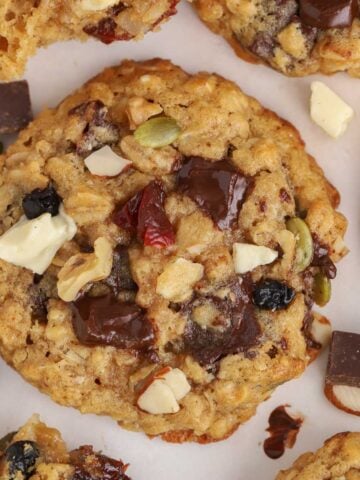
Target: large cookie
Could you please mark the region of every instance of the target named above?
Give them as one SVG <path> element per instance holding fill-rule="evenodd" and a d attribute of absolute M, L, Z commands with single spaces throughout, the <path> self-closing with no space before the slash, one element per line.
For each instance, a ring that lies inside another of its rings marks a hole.
<path fill-rule="evenodd" d="M 88 445 L 69 452 L 58 430 L 49 427 L 40 421 L 38 415 L 33 415 L 28 422 L 17 431 L 8 434 L 0 440 L 0 476 L 2 480 L 84 480 L 88 479 L 99 480 L 131 480 L 126 474 L 127 466 L 120 460 L 114 460 L 102 454 L 94 452 L 92 447 Z"/>
<path fill-rule="evenodd" d="M 340 433 L 327 440 L 322 448 L 313 453 L 306 453 L 299 457 L 289 469 L 282 471 L 277 475 L 276 480 L 360 480 L 360 433 L 347 433 Z"/>
<path fill-rule="evenodd" d="M 201 18 L 214 32 L 219 34 L 229 41 L 239 56 L 248 61 L 265 63 L 289 76 L 301 76 L 319 72 L 330 74 L 340 71 L 347 71 L 351 75 L 360 77 L 360 12 L 358 0 L 228 0 L 194 0 L 194 5 Z"/>
<path fill-rule="evenodd" d="M 86 40 L 90 38 L 95 38 L 107 44 L 119 40 L 139 39 L 147 32 L 156 28 L 170 16 L 174 14 L 179 0 L 127 0 L 123 2 L 118 0 L 55 0 L 51 1 L 25 0 L 1 0 L 0 5 L 0 80 L 9 80 L 19 77 L 23 72 L 28 58 L 34 54 L 37 48 L 46 46 L 57 41 L 75 39 Z"/>
<path fill-rule="evenodd" d="M 84 412 L 110 415 L 126 428 L 160 436 L 171 441 L 194 440 L 203 442 L 223 439 L 255 413 L 257 405 L 268 397 L 276 386 L 301 374 L 319 345 L 311 335 L 313 299 L 323 305 L 329 298 L 330 280 L 337 273 L 333 263 L 347 253 L 343 241 L 347 220 L 335 210 L 340 196 L 307 152 L 297 130 L 245 94 L 233 83 L 213 74 L 190 75 L 167 61 L 153 60 L 142 63 L 127 61 L 100 74 L 60 104 L 58 108 L 43 112 L 19 137 L 16 143 L 1 157 L 0 217 L 1 221 L 0 260 L 0 350 L 5 360 L 28 380 L 59 403 L 73 406 Z"/>

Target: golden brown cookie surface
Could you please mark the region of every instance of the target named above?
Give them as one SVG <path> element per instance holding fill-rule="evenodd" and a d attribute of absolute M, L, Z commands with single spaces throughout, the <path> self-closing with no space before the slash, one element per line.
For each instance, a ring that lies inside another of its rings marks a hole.
<path fill-rule="evenodd" d="M 308 0 L 194 0 L 194 6 L 202 20 L 215 32 L 223 36 L 233 47 L 239 56 L 251 62 L 262 62 L 289 76 L 302 76 L 319 72 L 330 74 L 340 71 L 347 71 L 351 76 L 360 77 L 360 21 L 358 0 L 347 0 L 343 2 L 318 0 L 314 5 Z"/>
<path fill-rule="evenodd" d="M 205 73 L 190 75 L 165 60 L 152 60 L 144 63 L 124 62 L 118 67 L 107 69 L 52 110 L 44 111 L 20 136 L 17 142 L 1 157 L 0 218 L 0 257 L 6 260 L 0 262 L 0 351 L 5 360 L 29 381 L 58 402 L 88 412 L 110 415 L 126 428 L 176 441 L 193 440 L 202 442 L 220 440 L 255 413 L 257 405 L 271 394 L 276 386 L 301 374 L 319 345 L 310 335 L 313 299 L 319 300 L 319 278 L 321 294 L 337 271 L 333 264 L 347 252 L 342 240 L 347 222 L 336 210 L 340 197 L 312 158 L 306 154 L 299 132 L 223 78 Z M 118 160 L 121 172 L 108 174 Z M 107 176 L 94 175 L 94 165 Z M 14 236 L 8 243 L 9 228 Z"/>

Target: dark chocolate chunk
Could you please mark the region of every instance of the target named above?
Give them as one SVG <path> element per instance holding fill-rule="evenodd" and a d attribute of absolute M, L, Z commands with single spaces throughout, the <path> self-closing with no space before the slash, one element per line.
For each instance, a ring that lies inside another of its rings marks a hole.
<path fill-rule="evenodd" d="M 213 162 L 197 157 L 190 157 L 180 170 L 178 174 L 178 183 L 179 191 L 190 197 L 194 201 L 209 215 L 221 230 L 229 228 L 236 222 L 242 204 L 245 198 L 247 188 L 250 184 L 250 179 L 245 176 L 226 160 Z"/>
<path fill-rule="evenodd" d="M 32 119 L 32 113 L 30 96 L 28 84 L 26 81 L 17 81 L 19 82 L 4 83 L 0 83 L 0 133 L 5 134 L 14 133 L 26 127 Z"/>
<path fill-rule="evenodd" d="M 295 443 L 298 432 L 303 422 L 302 418 L 293 418 L 287 413 L 284 406 L 279 406 L 269 415 L 269 426 L 267 429 L 271 436 L 264 441 L 264 451 L 269 458 L 276 459 L 284 455 L 285 448 L 292 448 Z"/>
<path fill-rule="evenodd" d="M 141 191 L 128 200 L 128 202 L 115 211 L 113 218 L 114 223 L 123 228 L 131 234 L 137 233 L 138 239 L 143 242 L 145 246 L 154 246 L 160 248 L 164 248 L 175 243 L 175 236 L 173 228 L 166 214 L 164 206 L 165 198 L 165 192 L 162 184 L 157 181 L 153 181 Z"/>
<path fill-rule="evenodd" d="M 80 122 L 84 122 L 84 128 L 81 136 L 75 146 L 77 153 L 82 156 L 90 154 L 93 150 L 101 148 L 102 146 L 112 144 L 117 142 L 119 138 L 119 133 L 118 128 L 109 118 L 108 109 L 101 100 L 97 100 L 95 101 L 91 101 L 78 105 L 69 111 L 69 115 L 77 115 Z"/>
<path fill-rule="evenodd" d="M 334 331 L 332 337 L 326 376 L 326 383 L 333 385 L 345 385 L 360 388 L 360 334 L 338 331 Z"/>
<path fill-rule="evenodd" d="M 112 269 L 110 275 L 103 282 L 110 287 L 114 295 L 117 296 L 120 292 L 124 290 L 129 291 L 137 291 L 137 284 L 133 281 L 130 268 L 130 263 L 129 259 L 128 250 L 126 246 L 118 245 L 114 251 L 113 258 L 113 262 Z"/>
<path fill-rule="evenodd" d="M 359 12 L 359 7 L 358 0 L 300 0 L 300 17 L 302 22 L 307 25 L 321 29 L 336 28 L 342 28 L 351 26 L 352 22 Z"/>
<path fill-rule="evenodd" d="M 256 306 L 261 309 L 273 311 L 286 308 L 291 303 L 295 296 L 295 291 L 286 284 L 272 279 L 264 279 L 257 283 L 253 292 L 253 301 Z"/>
<path fill-rule="evenodd" d="M 197 297 L 185 306 L 184 310 L 188 315 L 189 319 L 185 328 L 183 337 L 184 343 L 184 350 L 190 354 L 204 367 L 210 367 L 216 362 L 228 355 L 246 351 L 258 344 L 259 338 L 261 334 L 261 328 L 256 318 L 253 306 L 251 300 L 251 281 L 249 277 L 245 276 L 241 284 L 237 280 L 231 287 L 231 292 L 228 298 L 222 299 L 213 296 Z M 216 319 L 219 325 L 224 324 L 224 328 L 203 327 L 196 322 L 191 318 L 191 314 L 196 307 L 200 305 L 209 303 L 213 305 L 219 313 L 221 318 Z"/>
<path fill-rule="evenodd" d="M 154 343 L 155 335 L 151 322 L 145 315 L 144 310 L 134 303 L 130 302 L 119 302 L 115 297 L 108 295 L 97 297 L 92 297 L 85 295 L 72 304 L 74 312 L 73 319 L 73 328 L 78 339 L 82 344 L 90 346 L 103 345 L 110 345 L 119 348 L 125 348 L 139 350 L 143 350 L 148 348 Z"/>
<path fill-rule="evenodd" d="M 94 452 L 92 446 L 83 446 L 71 452 L 70 453 L 70 462 L 74 467 L 74 472 L 71 480 L 131 480 L 125 473 L 128 467 L 120 460 L 115 460 L 104 455 Z"/>

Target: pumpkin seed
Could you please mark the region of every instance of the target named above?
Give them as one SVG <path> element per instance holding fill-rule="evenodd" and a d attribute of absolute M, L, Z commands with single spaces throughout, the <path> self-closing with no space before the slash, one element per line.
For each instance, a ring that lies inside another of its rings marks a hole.
<path fill-rule="evenodd" d="M 311 233 L 305 221 L 297 217 L 294 217 L 287 221 L 286 224 L 287 229 L 293 233 L 296 239 L 296 253 L 295 268 L 297 273 L 301 272 L 307 268 L 310 264 L 312 260 L 314 251 L 313 241 Z"/>
<path fill-rule="evenodd" d="M 181 130 L 177 123 L 174 119 L 163 116 L 151 118 L 139 126 L 134 133 L 134 137 L 139 144 L 146 147 L 157 148 L 163 147 L 171 144 L 179 137 Z"/>
<path fill-rule="evenodd" d="M 325 306 L 329 301 L 331 297 L 331 282 L 324 274 L 320 272 L 320 273 L 316 274 L 314 278 L 313 291 L 313 297 L 316 304 L 320 306 Z"/>

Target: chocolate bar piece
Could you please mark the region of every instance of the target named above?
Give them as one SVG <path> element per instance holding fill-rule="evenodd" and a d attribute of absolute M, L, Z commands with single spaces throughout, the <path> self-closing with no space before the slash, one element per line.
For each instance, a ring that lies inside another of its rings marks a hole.
<path fill-rule="evenodd" d="M 327 369 L 325 384 L 325 393 L 327 397 L 336 407 L 353 414 L 360 415 L 360 334 L 352 333 L 348 332 L 334 331 L 332 338 Z"/>
<path fill-rule="evenodd" d="M 24 81 L 16 81 L 18 82 L 0 83 L 0 133 L 3 134 L 14 133 L 27 126 L 32 119 L 32 113 L 28 82 Z"/>
<path fill-rule="evenodd" d="M 358 0 L 300 0 L 300 18 L 304 24 L 322 29 L 350 27 L 354 19 L 359 14 L 359 9 Z"/>

